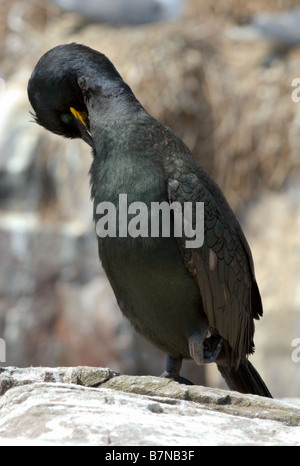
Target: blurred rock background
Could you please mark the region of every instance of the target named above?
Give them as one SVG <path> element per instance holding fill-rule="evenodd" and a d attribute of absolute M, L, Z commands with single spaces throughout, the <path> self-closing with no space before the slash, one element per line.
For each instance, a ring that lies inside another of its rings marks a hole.
<path fill-rule="evenodd" d="M 292 101 L 292 80 L 300 76 L 300 47 L 294 43 L 282 46 L 278 37 L 248 34 L 253 16 L 266 12 L 274 15 L 298 6 L 296 0 L 258 0 L 242 4 L 237 0 L 195 0 L 177 1 L 161 0 L 157 3 L 168 3 L 169 19 L 156 17 L 131 26 L 129 9 L 125 24 L 110 24 L 92 20 L 78 13 L 61 9 L 57 4 L 44 0 L 1 0 L 0 10 L 0 337 L 6 340 L 6 364 L 23 367 L 32 365 L 61 366 L 91 365 L 106 366 L 126 374 L 160 374 L 164 368 L 165 356 L 137 336 L 119 310 L 98 258 L 89 191 L 89 171 L 91 156 L 89 148 L 81 141 L 66 141 L 47 132 L 32 122 L 26 89 L 29 76 L 40 56 L 55 45 L 76 41 L 100 50 L 109 57 L 149 112 L 180 135 L 200 162 L 218 182 L 241 221 L 253 252 L 257 277 L 264 304 L 264 319 L 257 323 L 256 340 L 257 353 L 252 359 L 275 397 L 299 397 L 300 363 L 292 360 L 292 341 L 300 336 L 300 181 L 300 104 Z M 223 387 L 224 383 L 214 367 L 200 368 L 185 362 L 183 375 L 198 383 Z"/>

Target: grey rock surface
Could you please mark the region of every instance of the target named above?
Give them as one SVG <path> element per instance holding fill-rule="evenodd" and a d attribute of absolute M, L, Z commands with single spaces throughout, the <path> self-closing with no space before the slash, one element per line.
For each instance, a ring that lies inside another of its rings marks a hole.
<path fill-rule="evenodd" d="M 32 121 L 26 90 L 28 79 L 39 57 L 57 43 L 78 42 L 100 50 L 108 56 L 148 111 L 178 134 L 219 184 L 242 223 L 253 253 L 257 279 L 261 292 L 265 316 L 256 326 L 256 351 L 251 360 L 275 397 L 299 397 L 300 364 L 297 348 L 291 344 L 300 338 L 300 230 L 299 159 L 300 139 L 300 105 L 292 100 L 292 80 L 300 74 L 300 48 L 295 48 L 282 60 L 274 60 L 268 68 L 260 66 L 269 49 L 267 41 L 244 42 L 226 37 L 233 23 L 244 24 L 242 20 L 259 12 L 259 2 L 226 2 L 189 0 L 189 17 L 180 21 L 164 22 L 137 27 L 112 27 L 102 24 L 82 24 L 78 15 L 66 14 L 50 2 L 39 0 L 24 2 L 17 0 L 0 0 L 0 74 L 7 84 L 0 103 L 0 337 L 6 342 L 6 364 L 12 366 L 108 366 L 122 373 L 159 375 L 164 369 L 165 356 L 137 335 L 122 315 L 99 262 L 92 215 L 88 173 L 91 161 L 90 149 L 83 142 L 66 140 L 46 132 Z M 182 375 L 195 383 L 222 388 L 224 383 L 214 364 L 201 369 L 190 361 L 190 369 Z M 298 6 L 296 0 L 266 1 L 265 9 L 271 12 Z"/>
<path fill-rule="evenodd" d="M 76 445 L 129 446 L 138 445 L 155 446 L 242 445 L 300 445 L 300 409 L 295 402 L 288 402 L 198 386 L 184 386 L 170 380 L 151 377 L 122 376 L 106 368 L 77 367 L 73 368 L 28 368 L 22 369 L 10 367 L 0 370 L 0 445 Z"/>
<path fill-rule="evenodd" d="M 84 2 L 77 0 L 50 0 L 66 11 L 74 11 L 93 21 L 107 22 L 113 24 L 131 24 L 135 25 L 160 21 L 170 20 L 180 17 L 183 9 L 184 0 L 112 0 L 108 1 L 103 0 L 88 0 Z"/>

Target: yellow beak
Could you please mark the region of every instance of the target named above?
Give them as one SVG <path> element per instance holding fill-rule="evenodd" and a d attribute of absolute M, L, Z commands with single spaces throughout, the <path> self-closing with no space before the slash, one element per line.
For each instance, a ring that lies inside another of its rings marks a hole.
<path fill-rule="evenodd" d="M 89 129 L 86 123 L 86 121 L 88 118 L 88 116 L 86 112 L 80 112 L 75 109 L 72 107 L 70 107 L 70 110 L 72 114 L 73 114 L 76 119 L 78 119 L 88 132 L 89 130 Z"/>

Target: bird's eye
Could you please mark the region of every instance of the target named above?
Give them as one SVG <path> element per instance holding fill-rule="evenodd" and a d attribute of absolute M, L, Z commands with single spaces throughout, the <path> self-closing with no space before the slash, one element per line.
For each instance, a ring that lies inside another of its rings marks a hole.
<path fill-rule="evenodd" d="M 74 118 L 72 114 L 62 114 L 61 117 L 63 122 L 67 124 L 69 124 L 73 121 L 73 117 Z"/>

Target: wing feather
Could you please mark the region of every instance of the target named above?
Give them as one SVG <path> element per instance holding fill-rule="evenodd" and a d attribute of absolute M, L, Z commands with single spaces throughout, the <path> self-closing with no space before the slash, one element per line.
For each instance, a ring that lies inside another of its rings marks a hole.
<path fill-rule="evenodd" d="M 193 201 L 193 216 L 195 220 L 195 210 L 196 202 L 204 202 L 204 242 L 201 248 L 185 248 L 185 235 L 178 241 L 185 265 L 198 283 L 202 299 L 204 309 L 210 324 L 228 343 L 231 349 L 231 364 L 238 367 L 240 361 L 253 351 L 254 319 L 263 313 L 258 288 L 255 281 L 252 255 L 247 241 L 237 220 L 220 189 L 200 166 L 197 166 L 198 174 L 193 171 L 182 173 L 177 166 L 175 179 L 169 171 L 168 190 L 170 202 L 178 201 L 182 204 L 187 201 Z M 255 304 L 254 308 L 252 301 L 254 296 Z"/>

